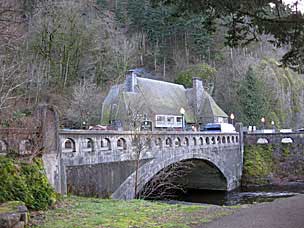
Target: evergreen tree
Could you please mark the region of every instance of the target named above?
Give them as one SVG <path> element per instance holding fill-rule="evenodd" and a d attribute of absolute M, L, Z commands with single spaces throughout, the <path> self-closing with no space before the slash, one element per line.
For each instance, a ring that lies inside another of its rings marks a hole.
<path fill-rule="evenodd" d="M 252 67 L 249 67 L 249 69 L 244 80 L 241 83 L 238 92 L 240 103 L 241 114 L 240 118 L 242 122 L 246 125 L 256 125 L 254 126 L 260 125 L 260 121 L 262 117 L 264 117 L 268 114 L 269 108 L 264 86 L 262 82 L 257 78 Z"/>

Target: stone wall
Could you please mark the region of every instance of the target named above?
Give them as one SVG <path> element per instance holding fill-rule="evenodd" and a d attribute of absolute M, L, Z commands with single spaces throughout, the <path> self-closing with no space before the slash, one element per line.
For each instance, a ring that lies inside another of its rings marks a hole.
<path fill-rule="evenodd" d="M 60 179 L 59 175 L 60 163 L 60 151 L 58 133 L 58 117 L 56 111 L 51 106 L 45 105 L 39 105 L 36 110 L 33 117 L 36 123 L 30 126 L 32 128 L 6 128 L 0 129 L 0 155 L 5 155 L 9 153 L 13 153 L 17 156 L 24 158 L 28 157 L 30 159 L 41 153 L 43 160 L 46 174 L 50 183 L 55 189 L 58 192 L 60 192 Z"/>
<path fill-rule="evenodd" d="M 290 182 L 304 181 L 304 134 L 298 133 L 278 133 L 274 134 L 246 134 L 244 138 L 245 142 L 244 161 L 244 170 L 242 180 L 242 186 L 271 184 L 278 185 L 288 184 Z"/>
<path fill-rule="evenodd" d="M 28 155 L 32 153 L 31 148 L 32 144 L 31 140 L 32 141 L 36 134 L 40 133 L 34 129 L 16 128 L 3 128 L 5 129 L 0 129 L 0 155 L 5 155 L 9 153 L 13 153 L 17 155 L 23 156 Z"/>
<path fill-rule="evenodd" d="M 123 183 L 125 179 L 135 171 L 135 161 L 119 161 L 117 162 L 113 162 L 96 164 L 90 165 L 74 166 L 70 166 L 66 168 L 67 183 L 67 192 L 71 194 L 85 196 L 93 196 L 106 198 L 110 197 L 113 192 Z"/>

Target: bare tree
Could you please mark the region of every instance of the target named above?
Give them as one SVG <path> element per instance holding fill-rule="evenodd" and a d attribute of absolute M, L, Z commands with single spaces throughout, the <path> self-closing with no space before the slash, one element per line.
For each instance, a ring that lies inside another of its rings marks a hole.
<path fill-rule="evenodd" d="M 16 60 L 11 61 L 7 58 L 2 56 L 0 56 L 0 112 L 4 109 L 8 108 L 12 105 L 12 101 L 13 101 L 23 95 L 21 93 L 17 94 L 16 91 L 21 87 L 28 82 L 24 77 L 24 65 Z"/>
<path fill-rule="evenodd" d="M 190 173 L 192 168 L 194 167 L 194 163 L 190 161 L 182 161 L 173 164 L 163 169 L 152 178 L 142 189 L 138 194 L 138 198 L 149 199 L 170 199 L 176 197 L 178 194 L 186 192 L 185 187 L 185 182 L 181 180 L 188 174 Z"/>
<path fill-rule="evenodd" d="M 19 39 L 23 35 L 24 31 L 23 31 L 26 20 L 26 18 L 24 10 L 20 1 L 14 0 L 1 0 L 0 3 L 0 36 L 1 40 L 0 42 L 4 41 L 8 45 L 14 41 Z"/>
<path fill-rule="evenodd" d="M 147 151 L 151 148 L 151 144 L 152 134 L 147 133 L 146 135 L 141 132 L 141 124 L 145 119 L 144 114 L 146 110 L 145 104 L 141 98 L 142 97 L 140 92 L 141 95 L 138 94 L 135 95 L 134 99 L 130 99 L 127 105 L 127 118 L 126 123 L 128 126 L 128 128 L 131 132 L 132 149 L 132 153 L 135 164 L 135 170 L 134 193 L 136 198 L 138 194 L 138 182 L 139 170 L 142 163 L 141 162 Z"/>
<path fill-rule="evenodd" d="M 86 125 L 87 124 L 95 124 L 99 123 L 100 114 L 101 110 L 101 104 L 103 100 L 103 95 L 101 89 L 96 86 L 96 84 L 88 80 L 84 80 L 73 87 L 73 91 L 69 105 L 69 107 L 66 112 L 65 116 L 70 120 L 72 120 L 77 127 L 82 126 L 84 121 Z"/>
<path fill-rule="evenodd" d="M 128 117 L 127 121 L 130 132 L 131 130 L 132 149 L 132 153 L 135 164 L 134 197 L 137 198 L 172 198 L 178 192 L 185 192 L 184 186 L 182 182 L 178 182 L 177 180 L 183 177 L 190 172 L 194 165 L 191 161 L 181 162 L 175 163 L 170 166 L 165 168 L 158 173 L 149 183 L 145 185 L 143 189 L 139 190 L 139 186 L 142 184 L 139 181 L 140 171 L 140 167 L 145 163 L 144 159 L 147 158 L 147 154 L 152 148 L 152 144 L 154 139 L 152 131 L 142 131 L 142 125 L 145 121 L 149 121 L 145 113 L 149 113 L 149 109 L 146 105 L 143 93 L 139 91 L 137 95 L 127 105 L 127 109 Z"/>

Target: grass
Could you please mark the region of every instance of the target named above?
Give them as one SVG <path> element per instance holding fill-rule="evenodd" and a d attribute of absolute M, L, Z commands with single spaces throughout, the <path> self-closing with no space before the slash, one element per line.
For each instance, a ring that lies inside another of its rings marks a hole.
<path fill-rule="evenodd" d="M 152 202 L 140 200 L 125 201 L 109 200 L 93 198 L 73 197 L 66 197 L 53 209 L 42 213 L 43 220 L 38 222 L 36 221 L 35 216 L 32 220 L 33 224 L 32 227 L 47 228 L 110 228 L 137 228 L 142 227 L 147 228 L 151 227 L 156 228 L 182 228 L 195 227 L 203 223 L 212 221 L 213 219 L 233 213 L 236 209 L 232 208 L 214 206 L 194 205 L 175 205 L 156 202 Z"/>

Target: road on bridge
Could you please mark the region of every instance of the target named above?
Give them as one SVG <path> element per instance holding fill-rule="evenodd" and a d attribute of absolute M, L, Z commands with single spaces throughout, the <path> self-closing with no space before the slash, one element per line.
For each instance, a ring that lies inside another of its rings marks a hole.
<path fill-rule="evenodd" d="M 200 226 L 202 228 L 304 228 L 304 195 L 300 195 L 289 198 L 279 199 L 274 201 L 270 203 L 266 203 L 258 204 L 242 209 L 231 215 L 223 217 L 208 224 Z"/>

